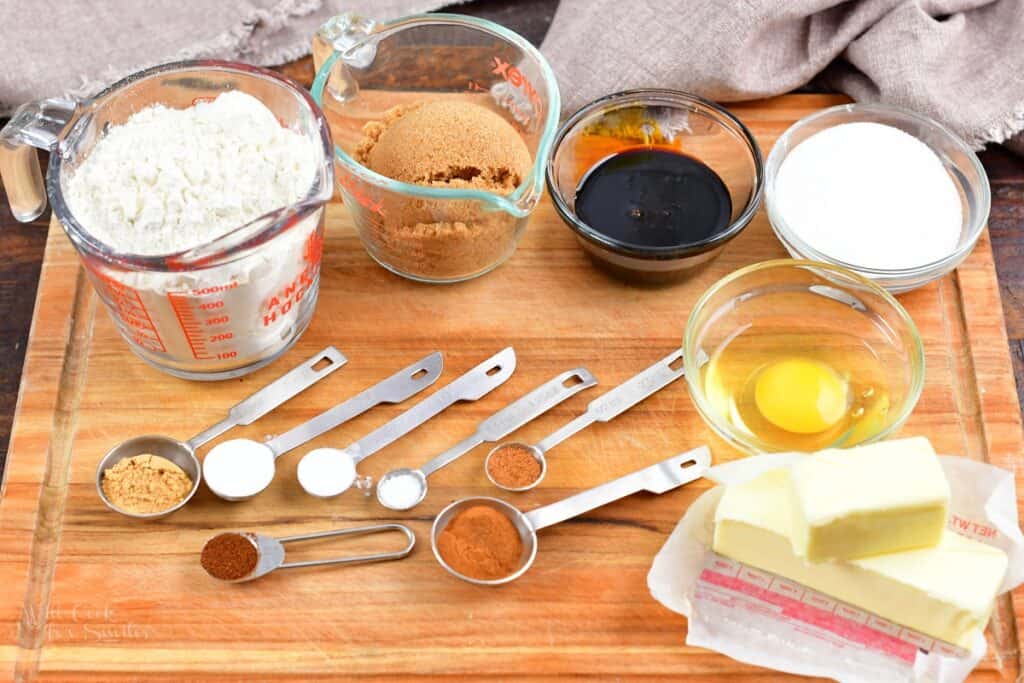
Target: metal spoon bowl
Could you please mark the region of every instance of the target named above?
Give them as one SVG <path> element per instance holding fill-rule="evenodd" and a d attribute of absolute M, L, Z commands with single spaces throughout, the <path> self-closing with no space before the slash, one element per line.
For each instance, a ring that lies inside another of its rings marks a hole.
<path fill-rule="evenodd" d="M 219 443 L 208 452 L 203 463 L 203 476 L 208 488 L 220 498 L 235 502 L 250 499 L 263 492 L 275 479 L 277 458 L 380 404 L 398 404 L 432 385 L 442 375 L 443 359 L 441 352 L 434 352 L 307 421 L 265 442 L 248 439 L 233 439 Z M 239 473 L 227 470 L 227 463 L 220 461 L 232 450 L 243 450 L 242 457 L 235 462 L 246 467 L 259 466 L 270 475 L 261 487 L 231 494 L 217 487 L 225 481 L 208 476 L 211 468 L 219 468 L 226 479 L 237 478 Z"/>
<path fill-rule="evenodd" d="M 547 462 L 543 449 L 536 445 L 513 441 L 500 444 L 491 449 L 485 460 L 485 473 L 492 484 L 501 489 L 511 492 L 521 492 L 529 490 L 535 487 L 543 480 L 547 470 Z M 533 481 L 521 487 L 512 487 L 504 485 L 495 479 L 491 473 L 490 463 L 493 456 L 500 451 L 507 448 L 521 448 L 529 451 L 538 462 L 541 468 L 537 478 Z"/>
<path fill-rule="evenodd" d="M 303 534 L 278 539 L 267 535 L 249 532 L 232 532 L 248 540 L 257 551 L 257 563 L 247 575 L 234 580 L 218 579 L 227 583 L 241 583 L 259 578 L 275 570 L 341 564 L 369 563 L 402 559 L 408 556 L 415 547 L 416 540 L 415 535 L 409 527 L 397 522 L 377 525 Z M 285 563 L 285 544 L 292 542 L 341 536 L 374 534 L 395 531 L 403 534 L 407 542 L 402 549 L 395 551 L 356 556 Z"/>
<path fill-rule="evenodd" d="M 558 501 L 524 513 L 510 503 L 496 498 L 476 497 L 455 501 L 442 510 L 435 519 L 431 532 L 431 543 L 434 556 L 444 569 L 458 578 L 473 584 L 493 586 L 508 583 L 518 578 L 527 571 L 534 561 L 537 549 L 537 531 L 567 520 L 640 491 L 661 494 L 702 477 L 712 461 L 707 446 L 702 446 Z M 495 579 L 480 579 L 467 576 L 455 570 L 444 559 L 438 548 L 438 540 L 457 513 L 472 505 L 485 505 L 502 513 L 513 523 L 522 542 L 522 550 L 518 567 L 507 576 Z"/>
<path fill-rule="evenodd" d="M 298 464 L 298 482 L 308 494 L 322 498 L 329 498 L 343 493 L 360 480 L 354 469 L 360 462 L 412 431 L 457 402 L 478 400 L 503 383 L 512 375 L 516 366 L 516 356 L 513 347 L 507 347 L 487 360 L 479 364 L 406 411 L 356 442 L 342 449 L 320 448 L 307 453 Z M 332 457 L 336 463 L 348 460 L 346 467 L 338 467 L 334 473 L 328 473 L 315 465 L 320 464 L 330 466 Z M 333 477 L 328 481 L 324 476 Z"/>
<path fill-rule="evenodd" d="M 485 472 L 492 483 L 506 491 L 518 492 L 532 489 L 542 480 L 547 469 L 546 454 L 554 447 L 596 422 L 609 422 L 647 398 L 682 377 L 685 371 L 681 349 L 677 349 L 668 355 L 591 402 L 585 412 L 535 444 L 508 442 L 499 445 L 491 451 L 485 462 Z M 498 484 L 490 474 L 488 466 L 492 455 L 501 449 L 515 445 L 522 446 L 530 450 L 541 464 L 541 474 L 535 481 L 524 487 L 512 488 Z"/>
<path fill-rule="evenodd" d="M 128 439 L 115 446 L 101 459 L 96 472 L 96 487 L 100 498 L 109 509 L 129 517 L 144 520 L 154 520 L 164 518 L 187 504 L 198 490 L 200 477 L 200 463 L 193 450 L 180 440 L 158 435 L 148 435 Z M 192 481 L 192 487 L 183 500 L 167 510 L 150 513 L 137 513 L 116 506 L 104 493 L 102 484 L 105 472 L 122 460 L 136 456 L 142 454 L 150 454 L 162 457 L 174 463 L 184 471 Z"/>
<path fill-rule="evenodd" d="M 537 551 L 537 532 L 528 519 L 518 508 L 501 499 L 489 497 L 472 497 L 458 500 L 445 507 L 437 516 L 432 527 L 431 536 L 433 554 L 441 566 L 456 577 L 473 584 L 491 586 L 501 585 L 515 580 L 527 571 L 534 562 Z M 497 579 L 480 579 L 467 576 L 452 568 L 444 559 L 438 549 L 437 539 L 456 515 L 464 509 L 478 505 L 490 507 L 505 515 L 514 525 L 519 534 L 523 548 L 517 568 L 510 575 Z"/>
<path fill-rule="evenodd" d="M 388 473 L 378 482 L 377 499 L 385 507 L 395 510 L 408 510 L 423 501 L 428 492 L 428 477 L 461 457 L 480 444 L 487 442 L 496 442 L 579 392 L 597 384 L 597 379 L 585 368 L 579 367 L 572 370 L 561 373 L 503 408 L 480 423 L 474 433 L 428 461 L 417 469 L 401 468 Z M 388 483 L 392 484 L 405 478 L 414 480 L 413 486 L 419 486 L 419 493 L 415 500 L 401 500 L 387 495 Z"/>
<path fill-rule="evenodd" d="M 422 502 L 426 496 L 428 491 L 427 479 L 423 471 L 407 468 L 399 468 L 389 472 L 378 481 L 377 488 L 377 497 L 379 502 L 389 509 L 402 511 L 410 509 Z M 414 500 L 401 501 L 389 496 L 386 491 L 396 482 L 405 478 L 418 488 L 418 493 Z"/>
<path fill-rule="evenodd" d="M 128 439 L 114 446 L 99 463 L 95 474 L 100 498 L 110 509 L 130 517 L 141 519 L 157 519 L 177 510 L 191 499 L 198 487 L 202 472 L 195 450 L 236 426 L 251 424 L 287 401 L 347 364 L 347 358 L 336 347 L 328 346 L 284 375 L 249 396 L 231 408 L 226 418 L 185 441 L 162 435 L 146 435 Z M 143 454 L 158 455 L 174 462 L 184 470 L 193 481 L 193 487 L 186 499 L 171 509 L 163 512 L 143 514 L 131 513 L 112 504 L 103 493 L 101 484 L 105 471 L 123 459 Z"/>

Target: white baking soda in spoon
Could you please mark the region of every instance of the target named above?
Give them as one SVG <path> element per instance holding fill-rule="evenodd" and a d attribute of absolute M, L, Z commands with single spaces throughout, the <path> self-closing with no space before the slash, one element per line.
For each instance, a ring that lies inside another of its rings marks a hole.
<path fill-rule="evenodd" d="M 959 245 L 963 222 L 963 209 L 958 189 L 935 152 L 921 140 L 895 127 L 871 122 L 854 122 L 823 129 L 800 142 L 782 162 L 775 181 L 774 195 L 778 213 L 794 235 L 812 248 L 829 257 L 855 267 L 883 270 L 909 269 L 924 266 L 949 256 Z"/>

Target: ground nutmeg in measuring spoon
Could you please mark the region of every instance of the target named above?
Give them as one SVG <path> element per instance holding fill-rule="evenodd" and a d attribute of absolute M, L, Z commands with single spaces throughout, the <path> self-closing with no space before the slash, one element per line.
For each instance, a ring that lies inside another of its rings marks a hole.
<path fill-rule="evenodd" d="M 228 581 L 238 580 L 247 576 L 256 568 L 259 558 L 257 550 L 253 542 L 243 535 L 238 533 L 222 533 L 209 540 L 205 545 L 202 551 L 200 560 L 201 564 L 208 574 L 215 578 Z"/>
<path fill-rule="evenodd" d="M 498 449 L 488 458 L 487 465 L 489 475 L 499 485 L 511 489 L 517 489 L 529 486 L 536 482 L 541 475 L 542 467 L 530 448 L 515 443 Z"/>
<path fill-rule="evenodd" d="M 471 505 L 456 513 L 437 539 L 437 549 L 446 564 L 461 575 L 480 580 L 493 580 L 505 578 L 515 572 L 520 567 L 523 550 L 523 542 L 513 522 L 503 513 L 486 505 Z"/>

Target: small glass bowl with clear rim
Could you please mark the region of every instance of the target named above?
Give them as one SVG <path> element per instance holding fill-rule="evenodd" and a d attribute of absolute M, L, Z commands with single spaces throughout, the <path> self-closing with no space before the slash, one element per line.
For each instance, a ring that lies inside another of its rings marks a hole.
<path fill-rule="evenodd" d="M 793 257 L 838 265 L 863 275 L 895 294 L 903 293 L 923 286 L 946 275 L 958 266 L 972 250 L 987 224 L 991 201 L 990 187 L 986 173 L 978 157 L 963 140 L 945 126 L 926 116 L 907 110 L 879 104 L 849 104 L 832 107 L 812 114 L 796 122 L 777 140 L 768 157 L 765 168 L 765 206 L 770 223 L 778 238 Z M 928 146 L 937 156 L 953 181 L 961 200 L 963 217 L 961 233 L 957 246 L 952 252 L 937 261 L 910 268 L 896 269 L 877 269 L 844 262 L 819 251 L 799 237 L 787 223 L 779 208 L 776 193 L 776 182 L 779 171 L 790 152 L 809 137 L 827 128 L 854 122 L 872 122 L 894 127 L 913 136 Z"/>
<path fill-rule="evenodd" d="M 736 448 L 751 454 L 792 450 L 812 452 L 832 447 L 848 447 L 882 440 L 896 432 L 908 418 L 922 393 L 925 379 L 925 361 L 922 341 L 913 320 L 895 298 L 878 284 L 840 266 L 800 260 L 778 259 L 746 266 L 724 277 L 707 290 L 693 308 L 684 331 L 683 345 L 687 382 L 698 413 L 716 433 Z M 764 438 L 735 418 L 735 402 L 721 400 L 721 391 L 707 381 L 713 358 L 720 358 L 721 350 L 744 334 L 752 366 L 768 359 L 805 356 L 811 358 L 830 353 L 847 353 L 850 348 L 878 359 L 872 362 L 872 384 L 885 393 L 885 403 L 840 430 L 810 436 L 795 447 L 788 435 L 785 443 Z"/>
<path fill-rule="evenodd" d="M 738 118 L 718 104 L 686 92 L 664 89 L 637 89 L 607 95 L 579 109 L 559 128 L 547 166 L 547 186 L 557 213 L 577 237 L 579 244 L 597 266 L 629 282 L 658 284 L 677 281 L 699 272 L 750 223 L 760 206 L 764 180 L 762 154 L 754 136 Z M 580 219 L 575 208 L 577 193 L 588 173 L 611 155 L 643 147 L 670 149 L 705 163 L 722 180 L 730 196 L 732 208 L 729 224 L 704 239 L 665 246 L 649 246 L 628 243 L 607 235 Z"/>

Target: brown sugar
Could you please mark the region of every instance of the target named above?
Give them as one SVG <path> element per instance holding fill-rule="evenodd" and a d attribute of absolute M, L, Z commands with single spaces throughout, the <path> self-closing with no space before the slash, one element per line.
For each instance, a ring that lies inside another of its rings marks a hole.
<path fill-rule="evenodd" d="M 209 540 L 205 545 L 201 553 L 200 563 L 212 577 L 224 580 L 237 580 L 249 575 L 255 568 L 258 562 L 258 553 L 253 543 L 244 535 L 237 533 L 222 533 Z"/>
<path fill-rule="evenodd" d="M 382 175 L 408 183 L 432 186 L 472 187 L 506 194 L 514 190 L 529 172 L 532 162 L 530 153 L 521 136 L 511 124 L 494 111 L 473 103 L 455 100 L 438 100 L 395 107 L 388 111 L 381 121 L 368 123 L 364 128 L 364 139 L 356 151 L 357 160 Z"/>
<path fill-rule="evenodd" d="M 471 505 L 456 513 L 444 530 L 438 535 L 437 548 L 444 561 L 454 570 L 468 577 L 483 580 L 493 580 L 507 577 L 519 568 L 523 551 L 523 542 L 513 522 L 503 513 L 486 505 Z"/>
<path fill-rule="evenodd" d="M 480 190 L 508 195 L 528 177 L 533 162 L 530 152 L 518 130 L 501 115 L 481 105 L 461 100 L 436 100 L 392 107 L 381 119 L 364 125 L 363 138 L 354 153 L 356 160 L 380 174 L 407 183 L 440 188 Z M 523 223 L 507 212 L 497 211 L 477 200 L 436 200 L 389 193 L 383 198 L 379 220 L 371 221 L 364 236 L 376 258 L 404 272 L 431 279 L 453 279 L 475 274 L 504 259 L 511 252 Z"/>
<path fill-rule="evenodd" d="M 541 475 L 542 467 L 532 451 L 529 447 L 517 444 L 511 444 L 497 449 L 487 460 L 488 472 L 493 480 L 500 485 L 512 489 L 524 488 L 536 482 Z"/>

